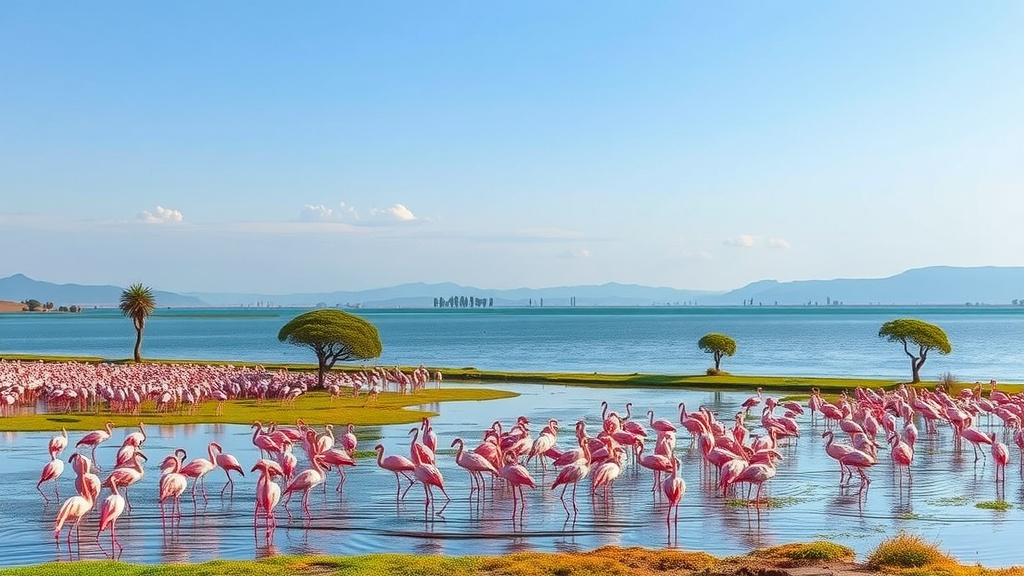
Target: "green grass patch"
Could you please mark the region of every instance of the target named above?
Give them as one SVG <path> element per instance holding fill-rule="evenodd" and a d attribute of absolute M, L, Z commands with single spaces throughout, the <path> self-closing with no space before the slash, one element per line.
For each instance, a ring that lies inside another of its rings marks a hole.
<path fill-rule="evenodd" d="M 309 392 L 301 396 L 290 406 L 275 400 L 260 402 L 250 399 L 226 401 L 221 414 L 217 415 L 215 402 L 205 402 L 195 414 L 156 412 L 154 402 L 143 403 L 141 415 L 129 415 L 101 413 L 40 414 L 11 416 L 0 419 L 0 431 L 53 431 L 64 427 L 69 430 L 84 431 L 103 428 L 105 421 L 113 421 L 116 427 L 136 427 L 140 421 L 153 426 L 196 424 L 234 424 L 251 425 L 254 421 L 288 423 L 301 419 L 311 426 L 330 424 L 341 426 L 351 423 L 357 426 L 376 426 L 419 422 L 424 417 L 437 417 L 437 412 L 407 409 L 411 406 L 456 401 L 482 401 L 515 397 L 515 393 L 495 390 L 464 388 L 424 389 L 414 394 L 380 393 L 377 405 L 365 406 L 365 396 L 355 398 L 343 396 L 332 400 L 328 393 L 320 391 Z"/>
<path fill-rule="evenodd" d="M 975 504 L 976 508 L 993 510 L 1000 511 L 1005 511 L 1013 508 L 1013 505 L 1008 502 L 1001 500 L 997 501 L 983 501 Z"/>
<path fill-rule="evenodd" d="M 868 564 L 873 567 L 882 568 L 918 568 L 938 564 L 948 563 L 952 560 L 940 551 L 937 546 L 926 542 L 920 536 L 903 533 L 882 542 L 868 557 Z"/>
<path fill-rule="evenodd" d="M 778 558 L 787 558 L 792 560 L 823 561 L 833 562 L 838 561 L 854 561 L 855 553 L 851 548 L 827 541 L 816 541 L 809 543 L 795 543 L 763 549 L 750 553 L 755 557 Z"/>

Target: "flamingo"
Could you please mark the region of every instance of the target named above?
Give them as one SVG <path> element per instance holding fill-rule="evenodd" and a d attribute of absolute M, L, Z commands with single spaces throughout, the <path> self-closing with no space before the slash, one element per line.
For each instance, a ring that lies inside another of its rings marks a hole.
<path fill-rule="evenodd" d="M 756 390 L 756 396 L 749 398 L 742 403 L 742 407 L 743 407 L 746 414 L 749 414 L 750 410 L 755 407 L 761 402 L 762 398 L 762 388 L 758 387 Z"/>
<path fill-rule="evenodd" d="M 517 503 L 521 505 L 520 512 L 520 518 L 525 510 L 525 499 L 523 485 L 536 488 L 536 485 L 525 466 L 516 463 L 513 459 L 509 458 L 504 466 L 497 471 L 498 475 L 509 483 L 512 490 L 513 500 L 512 517 L 513 521 L 516 515 Z"/>
<path fill-rule="evenodd" d="M 357 450 L 358 441 L 356 436 L 354 433 L 355 425 L 349 422 L 346 427 L 346 432 L 342 434 L 341 441 L 342 439 L 342 445 L 345 451 L 351 454 Z"/>
<path fill-rule="evenodd" d="M 399 455 L 392 455 L 384 456 L 384 446 L 379 444 L 374 447 L 377 454 L 377 463 L 379 467 L 394 473 L 396 481 L 396 506 L 398 504 L 401 483 L 399 477 L 399 473 L 410 481 L 409 485 L 406 489 L 406 493 L 416 481 L 406 473 L 415 471 L 415 466 L 411 460 Z M 404 493 L 400 496 L 404 499 Z"/>
<path fill-rule="evenodd" d="M 132 509 L 130 499 L 128 499 L 128 488 L 137 483 L 144 477 L 144 470 L 139 459 L 148 460 L 143 452 L 137 451 L 130 465 L 122 467 L 116 468 L 108 475 L 105 484 L 113 483 L 125 488 L 125 493 L 124 497 L 129 513 Z"/>
<path fill-rule="evenodd" d="M 45 502 L 48 503 L 49 499 L 46 495 L 40 488 L 40 484 L 53 480 L 55 489 L 55 498 L 59 499 L 59 478 L 63 473 L 65 466 L 64 461 L 57 457 L 58 451 L 51 450 L 51 460 L 44 466 L 37 484 L 37 489 L 43 497 Z"/>
<path fill-rule="evenodd" d="M 558 475 L 551 487 L 552 491 L 560 485 L 564 485 L 560 497 L 568 517 L 571 515 L 564 500 L 564 495 L 570 483 L 573 487 L 572 499 L 573 503 L 573 514 L 578 514 L 578 507 L 576 501 L 576 489 L 579 482 L 589 474 L 591 466 L 591 454 L 589 446 L 585 438 L 580 440 L 580 444 L 583 451 L 583 458 L 561 468 Z"/>
<path fill-rule="evenodd" d="M 902 469 L 907 468 L 908 481 L 912 481 L 912 476 L 910 468 L 914 458 L 914 454 L 913 447 L 908 443 L 902 440 L 897 434 L 893 433 L 889 439 L 891 446 L 891 458 L 898 472 L 900 486 L 902 486 Z"/>
<path fill-rule="evenodd" d="M 266 538 L 270 538 L 273 529 L 276 525 L 276 516 L 274 509 L 279 502 L 282 494 L 281 487 L 273 481 L 274 476 L 283 476 L 283 470 L 271 461 L 261 459 L 252 467 L 251 472 L 262 471 L 257 483 L 256 496 L 256 502 L 253 519 L 254 525 L 254 533 L 257 528 L 257 516 L 262 507 L 265 512 L 265 520 Z"/>
<path fill-rule="evenodd" d="M 180 469 L 180 473 L 188 478 L 193 478 L 192 491 L 193 500 L 195 498 L 196 486 L 201 484 L 204 501 L 208 502 L 208 499 L 205 488 L 205 476 L 217 467 L 215 463 L 216 459 L 215 447 L 219 449 L 219 445 L 215 442 L 210 442 L 208 446 L 208 451 L 209 459 L 199 458 L 194 459 Z"/>
<path fill-rule="evenodd" d="M 139 422 L 138 426 L 140 430 L 139 432 L 133 432 L 127 435 L 124 440 L 122 445 L 132 445 L 136 447 L 141 447 L 148 437 L 145 431 L 143 422 Z"/>
<path fill-rule="evenodd" d="M 61 435 L 57 435 L 51 438 L 48 445 L 48 450 L 52 457 L 59 457 L 60 453 L 66 448 L 68 441 L 68 435 L 65 427 L 61 427 Z"/>
<path fill-rule="evenodd" d="M 474 452 L 465 451 L 464 442 L 461 438 L 456 438 L 451 442 L 451 447 L 457 447 L 456 458 L 456 463 L 461 467 L 467 470 L 471 479 L 470 498 L 475 490 L 482 493 L 484 487 L 483 473 L 488 472 L 492 474 L 498 474 L 498 470 L 483 456 Z"/>
<path fill-rule="evenodd" d="M 95 499 L 99 493 L 98 489 L 90 484 L 85 484 L 86 489 L 84 493 L 70 497 L 64 502 L 58 512 L 55 523 L 54 530 L 54 538 L 59 543 L 60 533 L 65 523 L 70 520 L 74 520 L 74 529 L 76 533 L 76 539 L 80 541 L 80 523 L 83 517 L 93 508 Z M 71 544 L 71 528 L 68 529 L 67 542 L 70 549 Z"/>
<path fill-rule="evenodd" d="M 344 466 L 355 466 L 356 462 L 348 453 L 341 449 L 336 448 L 332 448 L 322 453 L 326 476 L 332 466 L 336 466 L 340 476 L 340 481 L 336 489 L 339 493 L 342 492 L 346 476 L 343 469 Z M 323 486 L 325 493 L 327 485 L 325 476 L 325 480 Z"/>
<path fill-rule="evenodd" d="M 654 483 L 650 491 L 656 493 L 661 483 L 661 473 L 672 471 L 673 464 L 671 458 L 658 454 L 643 455 L 644 447 L 643 442 L 638 439 L 635 445 L 637 449 L 637 461 L 640 466 L 650 469 L 654 472 Z"/>
<path fill-rule="evenodd" d="M 225 471 L 227 477 L 227 481 L 221 491 L 221 497 L 230 485 L 231 490 L 230 494 L 233 499 L 233 481 L 230 474 L 231 471 L 235 471 L 244 477 L 244 472 L 237 458 L 230 454 L 224 453 L 219 443 L 211 443 L 211 448 L 215 447 L 217 451 L 214 461 L 217 466 Z"/>
<path fill-rule="evenodd" d="M 91 460 L 96 463 L 95 450 L 98 445 L 109 440 L 112 434 L 112 429 L 115 425 L 112 421 L 107 421 L 102 429 L 91 431 L 76 443 L 76 448 L 83 446 L 87 446 L 91 447 Z M 101 469 L 96 464 L 97 470 Z"/>
<path fill-rule="evenodd" d="M 1006 444 L 997 441 L 995 433 L 990 433 L 991 445 L 991 453 L 995 467 L 995 483 L 1003 482 L 1005 485 L 1005 470 L 1009 460 L 1009 450 Z"/>
<path fill-rule="evenodd" d="M 107 484 L 110 488 L 112 493 L 101 503 L 98 535 L 108 528 L 110 529 L 111 537 L 111 554 L 114 556 L 113 550 L 115 545 L 123 552 L 123 547 L 116 537 L 116 522 L 122 514 L 126 505 L 126 499 L 119 494 L 117 488 L 117 483 L 112 481 L 108 480 Z"/>
<path fill-rule="evenodd" d="M 160 480 L 158 501 L 160 505 L 162 523 L 166 523 L 165 503 L 168 499 L 172 500 L 171 507 L 171 519 L 172 525 L 176 516 L 180 522 L 181 515 L 180 504 L 180 497 L 187 488 L 187 478 L 180 473 L 181 465 L 181 459 L 176 455 L 165 458 L 164 463 L 168 465 Z"/>
<path fill-rule="evenodd" d="M 679 458 L 673 458 L 671 468 L 672 476 L 664 480 L 662 484 L 662 490 L 668 503 L 668 510 L 666 516 L 666 524 L 669 525 L 674 512 L 676 530 L 678 530 L 678 508 L 681 500 L 685 493 L 686 487 L 685 481 L 678 474 L 678 470 L 680 463 Z"/>
<path fill-rule="evenodd" d="M 409 433 L 413 438 L 410 447 L 410 453 L 411 461 L 415 463 L 418 460 L 427 463 L 435 463 L 435 452 L 424 444 L 417 441 L 419 437 L 420 428 L 412 428 Z"/>
<path fill-rule="evenodd" d="M 650 420 L 650 427 L 659 433 L 664 432 L 668 432 L 675 433 L 677 429 L 668 419 L 662 419 L 654 420 L 654 410 L 649 410 L 647 413 Z"/>
<path fill-rule="evenodd" d="M 418 452 L 414 450 L 412 453 L 414 468 L 414 477 L 421 482 L 424 487 L 425 495 L 425 501 L 424 514 L 426 515 L 428 507 L 433 511 L 434 507 L 431 487 L 435 486 L 438 487 L 446 497 L 446 502 L 439 512 L 435 512 L 435 515 L 441 515 L 450 502 L 450 497 L 445 490 L 443 478 L 440 472 L 434 464 L 422 460 Z"/>
<path fill-rule="evenodd" d="M 292 493 L 302 491 L 302 506 L 307 520 L 311 520 L 311 516 L 308 505 L 310 491 L 315 487 L 326 481 L 324 457 L 322 454 L 314 454 L 311 458 L 311 462 L 312 468 L 303 471 L 297 475 L 289 482 L 283 491 L 283 495 L 286 496 L 285 508 L 288 513 L 289 518 L 291 518 L 291 514 L 287 507 L 289 501 Z"/>

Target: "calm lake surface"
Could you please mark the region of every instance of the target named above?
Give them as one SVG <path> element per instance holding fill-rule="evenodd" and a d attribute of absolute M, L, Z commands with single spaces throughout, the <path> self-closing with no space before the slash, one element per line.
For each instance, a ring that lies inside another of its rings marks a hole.
<path fill-rule="evenodd" d="M 741 374 L 908 378 L 908 362 L 899 347 L 876 337 L 881 323 L 899 317 L 916 317 L 942 326 L 954 346 L 953 355 L 930 357 L 921 375 L 930 379 L 950 370 L 963 381 L 1024 381 L 1024 310 L 1013 308 L 700 308 L 554 308 L 462 310 L 356 310 L 379 328 L 385 351 L 378 364 L 478 368 L 482 370 L 688 374 L 704 372 L 711 359 L 696 348 L 697 338 L 710 331 L 729 333 L 739 343 L 736 357 L 724 359 L 724 369 Z M 179 527 L 162 530 L 156 498 L 159 461 L 177 447 L 186 447 L 190 459 L 205 454 L 208 441 L 217 440 L 249 469 L 258 456 L 246 426 L 160 427 L 150 418 L 147 476 L 130 494 L 136 509 L 117 525 L 127 561 L 153 563 L 308 553 L 349 554 L 389 551 L 440 554 L 496 554 L 524 550 L 584 550 L 609 545 L 668 546 L 663 504 L 651 500 L 649 470 L 629 468 L 614 486 L 609 505 L 581 496 L 579 518 L 568 524 L 556 493 L 548 489 L 556 474 L 531 470 L 540 487 L 528 491 L 525 522 L 513 530 L 508 494 L 487 495 L 482 506 L 468 501 L 469 479 L 447 450 L 437 460 L 453 500 L 441 519 L 425 520 L 422 489 L 417 485 L 396 508 L 393 477 L 367 458 L 349 470 L 343 498 L 333 491 L 338 477 L 331 476 L 328 494 L 312 498 L 313 522 L 305 526 L 297 501 L 292 503 L 293 523 L 279 507 L 279 526 L 270 544 L 251 530 L 255 480 L 250 473 L 237 483 L 233 501 L 217 497 L 224 478 L 220 470 L 209 475 L 210 504 L 183 499 L 184 519 Z M 1024 495 L 1018 450 L 1013 447 L 1005 488 L 997 492 L 991 464 L 975 463 L 971 448 L 954 454 L 949 427 L 918 439 L 912 487 L 899 490 L 887 448 L 881 447 L 867 495 L 838 486 L 838 466 L 824 454 L 821 422 L 812 427 L 808 416 L 801 416 L 802 437 L 784 449 L 777 476 L 765 489 L 784 506 L 760 511 L 726 505 L 699 470 L 699 454 L 681 432 L 677 449 L 688 488 L 680 512 L 678 548 L 730 555 L 781 543 L 827 538 L 853 547 L 862 557 L 880 541 L 904 529 L 935 542 L 962 561 L 1005 566 L 1024 563 L 1024 556 L 1014 545 L 1024 525 Z M 586 389 L 524 383 L 493 386 L 522 394 L 508 400 L 428 405 L 442 415 L 433 422 L 445 450 L 456 436 L 475 446 L 489 422 L 529 415 L 535 436 L 549 417 L 562 422 L 561 448 L 568 447 L 573 421 L 585 417 L 591 434 L 597 434 L 602 399 L 619 411 L 631 400 L 638 415 L 652 408 L 658 416 L 678 421 L 677 403 L 684 401 L 691 410 L 705 404 L 727 421 L 750 392 Z M 158 310 L 147 323 L 143 352 L 151 358 L 312 362 L 311 353 L 276 341 L 278 329 L 303 310 L 293 309 Z M 48 433 L 0 433 L 0 480 L 6 488 L 0 506 L 0 565 L 23 565 L 69 557 L 66 546 L 56 547 L 51 532 L 58 505 L 44 506 L 34 485 L 46 460 Z M 76 314 L 0 315 L 0 352 L 97 356 L 114 359 L 129 357 L 134 337 L 131 322 L 112 309 Z M 359 429 L 361 451 L 381 441 L 389 452 L 408 454 L 409 425 Z M 96 452 L 107 471 L 127 430 L 116 428 L 113 439 Z M 91 537 L 84 537 L 80 558 L 102 558 L 104 554 Z M 1013 507 L 1003 512 L 975 507 L 977 502 L 1004 500 Z M 68 468 L 61 484 L 62 498 L 71 495 L 73 475 Z M 95 534 L 98 513 L 83 522 L 83 536 Z M 756 420 L 748 422 L 755 434 L 762 432 Z M 71 433 L 71 446 L 83 434 Z"/>
<path fill-rule="evenodd" d="M 208 441 L 217 440 L 249 469 L 258 457 L 249 427 L 211 425 L 160 427 L 150 419 L 146 478 L 129 493 L 136 508 L 117 525 L 126 561 L 148 563 L 199 561 L 217 558 L 252 558 L 270 554 L 353 554 L 385 551 L 438 554 L 499 554 L 526 550 L 547 551 L 586 550 L 605 545 L 668 547 L 664 505 L 651 499 L 651 472 L 629 466 L 614 486 L 609 503 L 591 502 L 583 484 L 580 488 L 580 512 L 575 524 L 567 521 L 556 491 L 548 489 L 556 474 L 531 470 L 539 488 L 527 491 L 527 509 L 522 528 L 512 529 L 509 495 L 488 493 L 482 506 L 469 502 L 468 474 L 456 466 L 451 451 L 441 451 L 437 461 L 453 500 L 441 519 L 425 520 L 422 488 L 416 485 L 396 508 L 394 476 L 378 468 L 371 457 L 350 469 L 342 498 L 334 490 L 338 477 L 332 474 L 326 497 L 318 492 L 311 498 L 312 522 L 306 526 L 296 500 L 290 505 L 296 519 L 290 523 L 282 507 L 278 509 L 279 526 L 269 544 L 251 529 L 255 481 L 251 474 L 237 481 L 234 500 L 218 497 L 225 476 L 218 469 L 209 475 L 210 504 L 184 499 L 181 526 L 163 530 L 156 500 L 159 461 L 177 447 L 187 448 L 190 458 L 205 455 Z M 801 416 L 802 437 L 784 449 L 777 476 L 766 487 L 766 494 L 783 502 L 782 507 L 760 510 L 725 504 L 699 469 L 699 453 L 680 432 L 677 450 L 687 488 L 680 511 L 678 548 L 727 555 L 776 544 L 825 538 L 853 547 L 862 558 L 879 542 L 903 529 L 924 536 L 964 561 L 1003 567 L 1024 561 L 1015 544 L 1024 526 L 1024 492 L 1015 447 L 1004 490 L 996 491 L 991 464 L 975 463 L 971 447 L 954 454 L 949 428 L 941 428 L 935 437 L 923 433 L 918 443 L 912 485 L 899 490 L 887 450 L 881 449 L 867 494 L 859 497 L 856 488 L 839 488 L 837 464 L 824 455 L 821 422 L 812 427 L 808 416 Z M 697 391 L 601 390 L 544 385 L 500 385 L 523 395 L 508 400 L 443 404 L 434 424 L 443 448 L 458 436 L 475 446 L 483 429 L 495 418 L 509 424 L 521 413 L 530 416 L 535 436 L 544 420 L 554 417 L 564 424 L 558 445 L 567 448 L 573 420 L 586 417 L 591 435 L 599 430 L 601 399 L 620 411 L 629 400 L 639 412 L 654 409 L 656 416 L 677 420 L 676 404 L 684 400 L 690 410 L 704 404 L 724 417 L 734 413 L 748 394 Z M 5 492 L 0 502 L 0 565 L 22 565 L 70 557 L 64 543 L 58 551 L 51 534 L 57 505 L 45 506 L 34 487 L 46 459 L 46 444 L 52 433 L 7 433 L 0 436 L 4 464 L 0 473 Z M 357 429 L 362 451 L 381 441 L 388 451 L 408 455 L 410 425 Z M 71 558 L 101 558 L 105 555 L 90 536 L 96 532 L 98 512 L 83 522 L 83 545 Z M 108 472 L 120 442 L 132 429 L 116 429 L 113 439 L 97 451 L 98 459 Z M 1004 512 L 977 508 L 975 503 L 1003 499 L 1014 507 Z M 71 494 L 73 475 L 68 468 L 62 483 L 62 497 Z M 70 433 L 72 446 L 82 434 Z"/>
<path fill-rule="evenodd" d="M 711 358 L 696 348 L 697 339 L 709 332 L 726 332 L 738 342 L 737 355 L 723 360 L 723 368 L 736 374 L 871 377 L 901 379 L 909 377 L 909 361 L 899 347 L 876 337 L 882 323 L 900 317 L 914 317 L 938 324 L 946 331 L 954 348 L 951 356 L 931 355 L 923 369 L 922 378 L 935 379 L 949 370 L 963 381 L 1024 381 L 1024 307 L 788 307 L 714 308 L 659 307 L 643 308 L 532 308 L 508 309 L 398 309 L 353 311 L 378 326 L 385 349 L 378 364 L 474 367 L 483 370 L 514 371 L 702 374 Z M 283 324 L 306 309 L 232 309 L 157 310 L 147 323 L 142 353 L 150 358 L 312 363 L 311 352 L 278 342 L 276 336 Z M 0 353 L 84 355 L 115 359 L 130 357 L 135 335 L 130 321 L 115 310 L 90 310 L 80 314 L 0 314 Z"/>

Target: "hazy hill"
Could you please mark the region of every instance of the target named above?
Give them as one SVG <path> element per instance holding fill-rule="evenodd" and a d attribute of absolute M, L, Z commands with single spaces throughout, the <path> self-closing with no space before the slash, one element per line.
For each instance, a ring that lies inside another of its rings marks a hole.
<path fill-rule="evenodd" d="M 496 290 L 464 286 L 452 283 L 412 283 L 370 290 L 275 295 L 259 293 L 187 293 L 155 292 L 159 307 L 250 306 L 299 306 L 432 307 L 436 298 L 462 297 L 483 298 L 496 307 L 509 306 L 568 306 L 574 297 L 577 306 L 643 306 L 660 305 L 739 306 L 752 301 L 754 305 L 794 305 L 840 303 L 847 305 L 889 304 L 910 305 L 957 305 L 972 304 L 1009 305 L 1014 300 L 1024 300 L 1024 267 L 979 267 L 975 268 L 932 267 L 910 270 L 888 278 L 815 280 L 785 282 L 762 280 L 728 292 L 710 292 L 614 283 L 591 285 Z M 31 298 L 60 305 L 115 306 L 123 288 L 115 286 L 91 286 L 42 282 L 18 274 L 0 280 L 0 300 L 22 301 Z"/>
<path fill-rule="evenodd" d="M 0 279 L 0 300 L 22 301 L 33 299 L 43 302 L 52 302 L 58 306 L 116 306 L 123 288 L 110 285 L 59 284 L 31 279 L 21 274 L 15 275 Z M 153 291 L 159 307 L 199 307 L 208 305 L 198 298 L 170 292 Z"/>

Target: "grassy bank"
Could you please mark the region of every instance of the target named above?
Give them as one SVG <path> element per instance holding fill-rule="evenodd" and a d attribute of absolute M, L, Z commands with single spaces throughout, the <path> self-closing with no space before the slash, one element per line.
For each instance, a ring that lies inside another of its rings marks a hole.
<path fill-rule="evenodd" d="M 899 384 L 898 380 L 888 379 L 785 376 L 736 375 L 725 373 L 713 376 L 702 374 L 681 375 L 632 373 L 628 374 L 484 371 L 474 368 L 428 367 L 431 371 L 441 370 L 446 382 L 477 383 L 522 383 L 557 384 L 601 388 L 657 388 L 752 389 L 760 386 L 771 391 L 806 393 L 812 388 L 818 388 L 823 392 L 851 391 L 857 387 L 884 388 L 890 389 Z M 152 359 L 144 362 L 211 365 L 262 366 L 268 370 L 315 371 L 317 366 L 310 364 L 256 362 Z M 113 360 L 91 357 L 70 357 L 10 354 L 0 354 L 0 359 L 29 361 L 68 362 L 100 362 L 131 363 L 126 359 Z M 1024 385 L 1000 383 L 998 388 L 1008 393 L 1024 392 Z M 334 370 L 352 372 L 362 370 L 363 366 L 338 366 Z M 936 381 L 920 382 L 921 387 L 935 387 Z M 402 367 L 407 371 L 415 367 Z M 974 383 L 963 383 L 968 387 Z"/>
<path fill-rule="evenodd" d="M 210 575 L 313 576 L 331 575 L 348 576 L 645 576 L 664 575 L 687 576 L 725 576 L 830 574 L 834 576 L 862 576 L 866 574 L 898 574 L 908 576 L 1022 576 L 1024 569 L 1018 567 L 998 570 L 963 565 L 943 554 L 933 546 L 911 537 L 901 535 L 883 543 L 864 563 L 856 563 L 852 549 L 829 542 L 796 543 L 754 551 L 748 555 L 719 558 L 706 553 L 638 548 L 605 547 L 590 552 L 570 553 L 516 553 L 498 557 L 379 554 L 352 556 L 282 556 L 250 561 L 214 561 L 202 563 L 147 566 L 108 561 L 87 561 L 52 563 L 29 567 L 0 569 L 0 576 L 56 576 L 86 574 L 117 574 L 121 576 L 202 576 Z"/>

